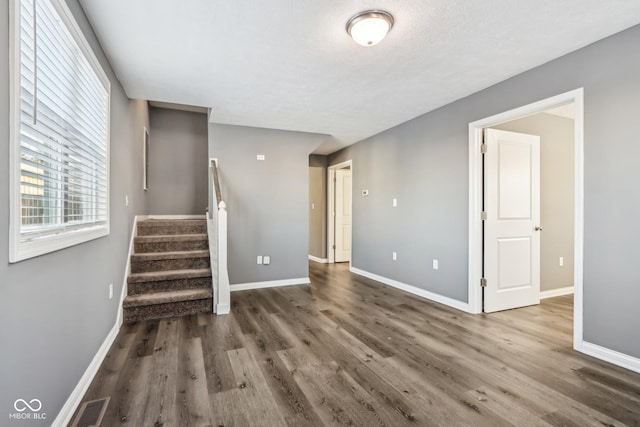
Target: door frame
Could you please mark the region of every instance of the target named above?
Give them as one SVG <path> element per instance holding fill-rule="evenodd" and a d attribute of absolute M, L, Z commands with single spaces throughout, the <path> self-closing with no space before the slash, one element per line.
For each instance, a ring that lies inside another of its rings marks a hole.
<path fill-rule="evenodd" d="M 574 90 L 498 114 L 473 122 L 469 124 L 469 215 L 468 304 L 470 313 L 482 313 L 482 295 L 480 283 L 482 276 L 482 226 L 481 215 L 483 198 L 482 185 L 483 179 L 481 145 L 483 129 L 487 128 L 573 102 L 574 106 L 574 239 L 574 333 L 573 347 L 578 351 L 583 341 L 583 266 L 584 234 L 584 88 Z"/>
<path fill-rule="evenodd" d="M 333 248 L 335 241 L 335 218 L 333 214 L 335 207 L 335 190 L 334 181 L 336 174 L 336 170 L 343 169 L 348 166 L 350 167 L 352 179 L 351 184 L 352 188 L 350 202 L 350 211 L 352 216 L 351 229 L 351 242 L 353 242 L 352 236 L 353 234 L 353 175 L 353 162 L 351 159 L 328 167 L 327 180 L 327 263 L 335 263 L 335 252 Z M 349 266 L 351 266 L 353 251 L 353 247 L 351 246 L 349 261 Z"/>

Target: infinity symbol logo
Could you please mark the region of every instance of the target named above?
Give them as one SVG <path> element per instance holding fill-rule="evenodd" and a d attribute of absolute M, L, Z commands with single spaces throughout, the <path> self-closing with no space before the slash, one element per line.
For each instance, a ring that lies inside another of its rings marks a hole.
<path fill-rule="evenodd" d="M 42 407 L 42 402 L 38 399 L 33 399 L 28 402 L 23 399 L 17 399 L 14 403 L 14 407 L 16 411 L 20 412 L 24 412 L 27 408 L 34 412 L 38 412 Z"/>

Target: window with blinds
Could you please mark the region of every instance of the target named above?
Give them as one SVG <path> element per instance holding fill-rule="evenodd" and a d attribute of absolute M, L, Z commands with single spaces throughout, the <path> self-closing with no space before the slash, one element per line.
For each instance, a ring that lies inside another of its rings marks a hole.
<path fill-rule="evenodd" d="M 14 0 L 14 38 L 13 110 L 12 145 L 12 220 L 13 238 L 11 256 L 13 262 L 73 245 L 109 234 L 109 129 L 110 83 L 73 18 L 64 0 Z"/>

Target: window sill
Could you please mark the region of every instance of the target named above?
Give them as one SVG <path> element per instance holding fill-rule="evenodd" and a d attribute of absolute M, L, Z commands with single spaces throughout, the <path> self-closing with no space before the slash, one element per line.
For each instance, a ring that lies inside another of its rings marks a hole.
<path fill-rule="evenodd" d="M 60 235 L 48 236 L 35 239 L 29 241 L 21 242 L 14 238 L 10 250 L 9 262 L 14 263 L 77 245 L 109 235 L 109 224 L 65 233 Z"/>

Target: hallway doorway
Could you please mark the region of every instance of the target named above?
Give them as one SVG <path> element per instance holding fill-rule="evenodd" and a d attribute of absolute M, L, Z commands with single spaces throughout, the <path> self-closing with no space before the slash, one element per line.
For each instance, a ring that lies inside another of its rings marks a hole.
<path fill-rule="evenodd" d="M 352 160 L 328 167 L 328 209 L 327 213 L 328 219 L 328 231 L 327 242 L 328 262 L 351 262 L 352 212 Z"/>

